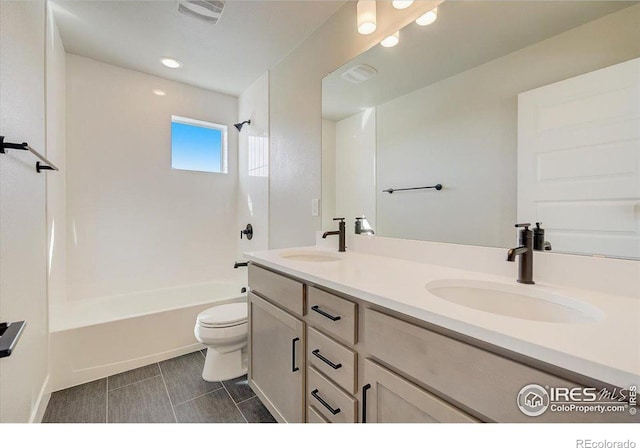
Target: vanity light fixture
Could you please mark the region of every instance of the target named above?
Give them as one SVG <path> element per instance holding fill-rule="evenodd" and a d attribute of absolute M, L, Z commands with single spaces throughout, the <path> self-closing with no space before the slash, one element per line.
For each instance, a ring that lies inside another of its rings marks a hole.
<path fill-rule="evenodd" d="M 437 7 L 430 11 L 429 11 L 421 16 L 416 20 L 416 24 L 420 25 L 421 26 L 426 26 L 431 24 L 435 22 L 437 18 Z"/>
<path fill-rule="evenodd" d="M 166 92 L 164 90 L 158 89 L 154 89 L 153 92 L 155 95 L 160 96 L 166 96 Z"/>
<path fill-rule="evenodd" d="M 384 47 L 390 48 L 388 47 L 393 47 L 398 44 L 399 40 L 399 31 L 396 31 L 396 32 L 382 40 L 380 44 Z"/>
<path fill-rule="evenodd" d="M 402 10 L 407 8 L 413 4 L 415 0 L 393 0 L 392 2 L 392 6 L 396 9 Z"/>
<path fill-rule="evenodd" d="M 172 58 L 162 58 L 160 61 L 163 65 L 169 68 L 176 69 L 176 68 L 180 68 L 184 65 L 182 63 Z"/>
<path fill-rule="evenodd" d="M 376 29 L 377 24 L 376 9 L 376 0 L 358 0 L 357 5 L 357 28 L 359 33 L 365 35 L 373 33 Z"/>

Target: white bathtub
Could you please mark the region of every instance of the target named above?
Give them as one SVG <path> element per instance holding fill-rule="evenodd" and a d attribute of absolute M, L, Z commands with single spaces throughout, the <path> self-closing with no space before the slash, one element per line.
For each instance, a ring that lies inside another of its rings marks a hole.
<path fill-rule="evenodd" d="M 246 300 L 246 294 L 240 291 L 247 282 L 212 282 L 124 295 L 75 301 L 51 307 L 50 311 L 51 351 L 51 391 L 55 391 L 191 352 L 204 347 L 194 338 L 193 331 L 197 314 L 212 305 Z"/>

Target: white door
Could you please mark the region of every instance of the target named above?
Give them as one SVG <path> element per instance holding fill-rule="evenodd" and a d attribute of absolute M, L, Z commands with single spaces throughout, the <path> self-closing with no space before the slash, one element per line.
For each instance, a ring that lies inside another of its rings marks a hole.
<path fill-rule="evenodd" d="M 36 419 L 39 401 L 46 383 L 48 364 L 48 344 L 46 270 L 45 175 L 36 173 L 34 156 L 26 151 L 10 151 L 0 155 L 0 322 L 25 320 L 27 324 L 20 340 L 10 357 L 0 358 L 0 422 L 25 422 Z M 10 142 L 27 142 L 36 150 L 45 151 L 45 1 L 2 1 L 0 3 L 0 134 Z"/>
<path fill-rule="evenodd" d="M 640 257 L 640 58 L 629 61 L 546 86 L 520 94 L 518 100 L 518 222 L 541 221 L 554 251 L 595 254 L 617 257 Z"/>

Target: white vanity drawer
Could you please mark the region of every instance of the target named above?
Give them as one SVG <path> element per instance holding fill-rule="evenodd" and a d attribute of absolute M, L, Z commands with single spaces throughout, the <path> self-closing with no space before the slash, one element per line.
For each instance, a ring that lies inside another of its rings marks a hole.
<path fill-rule="evenodd" d="M 308 304 L 307 321 L 315 326 L 340 339 L 349 344 L 355 345 L 356 339 L 357 304 L 314 287 L 308 286 Z"/>
<path fill-rule="evenodd" d="M 298 315 L 302 316 L 304 312 L 304 285 L 297 281 L 262 268 L 251 263 L 248 268 L 248 279 L 251 290 L 294 313 Z"/>
<path fill-rule="evenodd" d="M 357 354 L 353 351 L 330 338 L 312 327 L 308 327 L 307 341 L 307 361 L 317 369 L 349 393 L 355 393 L 357 388 L 356 381 L 356 365 Z"/>
<path fill-rule="evenodd" d="M 320 373 L 312 367 L 308 367 L 307 374 L 307 403 L 314 406 L 319 413 L 327 420 L 332 423 L 355 423 L 357 419 L 357 401 L 351 396 L 341 390 L 327 379 Z"/>

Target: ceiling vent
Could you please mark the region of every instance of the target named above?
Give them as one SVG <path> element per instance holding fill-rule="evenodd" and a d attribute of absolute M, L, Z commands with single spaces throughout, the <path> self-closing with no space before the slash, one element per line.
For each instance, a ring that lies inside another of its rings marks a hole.
<path fill-rule="evenodd" d="M 225 5 L 225 2 L 221 0 L 178 0 L 178 11 L 187 15 L 203 20 L 212 24 L 217 23 L 221 16 Z"/>
<path fill-rule="evenodd" d="M 366 81 L 371 78 L 377 74 L 377 70 L 369 65 L 362 64 L 351 68 L 343 73 L 341 77 L 349 82 L 357 84 Z"/>

